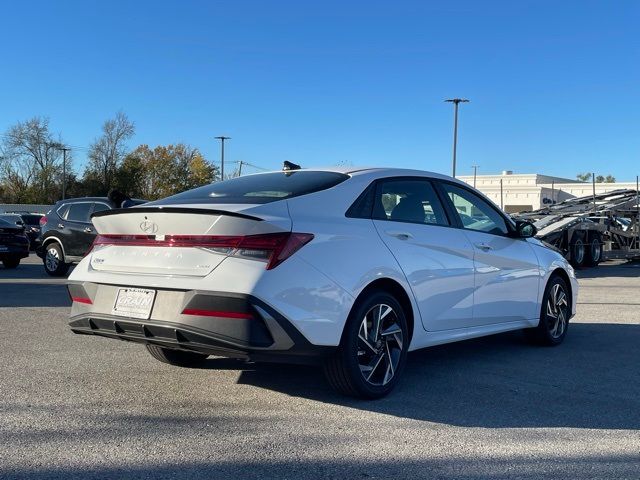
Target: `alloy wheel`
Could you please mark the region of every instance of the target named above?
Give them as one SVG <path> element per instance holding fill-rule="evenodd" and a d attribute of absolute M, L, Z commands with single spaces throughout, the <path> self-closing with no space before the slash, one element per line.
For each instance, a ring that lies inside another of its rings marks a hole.
<path fill-rule="evenodd" d="M 383 386 L 389 383 L 395 375 L 400 360 L 403 347 L 403 334 L 398 319 L 397 314 L 391 306 L 384 304 L 379 304 L 372 307 L 366 314 L 362 320 L 358 332 L 358 349 L 357 354 L 360 371 L 365 381 L 374 386 Z"/>
<path fill-rule="evenodd" d="M 596 263 L 600 261 L 601 251 L 601 245 L 599 241 L 600 240 L 594 239 L 591 244 L 591 256 L 592 260 Z"/>
<path fill-rule="evenodd" d="M 55 271 L 58 267 L 60 260 L 58 251 L 54 248 L 48 249 L 46 254 L 45 259 L 46 266 L 49 271 Z"/>
<path fill-rule="evenodd" d="M 585 248 L 584 244 L 582 240 L 579 239 L 575 241 L 574 248 L 574 260 L 576 264 L 580 265 L 583 263 L 585 255 Z"/>
<path fill-rule="evenodd" d="M 549 320 L 548 322 L 549 334 L 555 339 L 560 338 L 564 333 L 566 329 L 568 320 L 568 303 L 566 293 L 561 285 L 556 283 L 551 290 L 547 300 L 546 313 Z"/>

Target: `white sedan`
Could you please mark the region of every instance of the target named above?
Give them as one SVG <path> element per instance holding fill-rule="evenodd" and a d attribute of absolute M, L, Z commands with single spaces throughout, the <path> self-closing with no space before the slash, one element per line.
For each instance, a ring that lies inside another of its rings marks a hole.
<path fill-rule="evenodd" d="M 97 212 L 92 220 L 98 235 L 91 250 L 69 277 L 69 289 L 73 302 L 70 321 L 71 331 L 143 343 L 154 358 L 177 366 L 196 366 L 212 355 L 244 358 L 258 361 L 311 362 L 322 364 L 330 385 L 347 395 L 376 398 L 387 394 L 398 382 L 410 350 L 518 329 L 540 345 L 558 345 L 563 341 L 575 309 L 578 288 L 573 269 L 561 255 L 534 238 L 533 224 L 513 221 L 478 191 L 453 178 L 423 171 L 382 168 L 278 171 L 246 176 L 209 185 L 131 209 Z"/>

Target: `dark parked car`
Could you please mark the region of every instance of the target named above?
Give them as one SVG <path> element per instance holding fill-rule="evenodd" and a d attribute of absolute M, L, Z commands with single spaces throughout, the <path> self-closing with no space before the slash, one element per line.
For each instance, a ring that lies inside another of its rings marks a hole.
<path fill-rule="evenodd" d="M 56 203 L 50 211 L 40 220 L 41 232 L 39 239 L 41 245 L 35 250 L 39 257 L 43 259 L 45 271 L 52 276 L 64 276 L 72 264 L 80 261 L 89 249 L 96 235 L 90 218 L 93 213 L 116 208 L 115 204 L 105 197 L 88 197 L 62 200 Z M 133 205 L 144 203 L 144 200 L 132 200 Z"/>
<path fill-rule="evenodd" d="M 10 212 L 20 218 L 25 228 L 25 232 L 30 241 L 30 249 L 35 251 L 39 244 L 39 238 L 41 230 L 40 221 L 43 215 L 38 213 L 22 212 Z M 1 214 L 0 218 L 4 218 Z"/>
<path fill-rule="evenodd" d="M 22 258 L 28 257 L 29 253 L 29 241 L 26 235 L 23 227 L 0 219 L 0 258 L 5 268 L 16 268 L 19 264 Z"/>

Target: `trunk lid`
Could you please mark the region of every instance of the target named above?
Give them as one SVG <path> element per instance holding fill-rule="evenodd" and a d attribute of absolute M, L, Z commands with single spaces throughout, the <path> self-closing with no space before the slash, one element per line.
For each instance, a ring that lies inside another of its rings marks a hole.
<path fill-rule="evenodd" d="M 115 273 L 170 276 L 174 275 L 203 277 L 210 274 L 232 252 L 233 248 L 216 246 L 219 240 L 246 236 L 290 232 L 292 224 L 285 201 L 258 205 L 200 205 L 142 206 L 119 210 L 101 212 L 93 216 L 92 221 L 98 234 L 99 245 L 90 252 L 90 263 L 93 270 Z"/>

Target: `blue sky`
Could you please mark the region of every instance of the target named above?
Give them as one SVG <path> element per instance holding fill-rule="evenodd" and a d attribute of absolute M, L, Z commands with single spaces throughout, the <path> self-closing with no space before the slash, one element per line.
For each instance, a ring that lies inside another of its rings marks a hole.
<path fill-rule="evenodd" d="M 633 180 L 640 170 L 640 2 L 636 1 L 350 1 L 135 1 L 50 1 L 4 2 L 0 19 L 0 132 L 17 121 L 40 115 L 50 117 L 52 131 L 61 133 L 67 144 L 87 147 L 98 134 L 103 121 L 121 109 L 136 123 L 137 133 L 129 145 L 184 142 L 201 149 L 208 158 L 218 161 L 219 148 L 212 137 L 222 134 L 231 135 L 226 159 L 246 161 L 267 168 L 279 168 L 283 159 L 312 166 L 340 164 L 398 166 L 450 173 L 453 108 L 442 99 L 459 95 L 472 101 L 461 107 L 457 173 L 471 173 L 471 164 L 480 164 L 480 173 L 494 173 L 506 169 L 529 173 L 537 172 L 573 178 L 578 171 L 610 172 L 620 180 Z M 75 149 L 75 169 L 82 170 L 86 150 Z"/>

